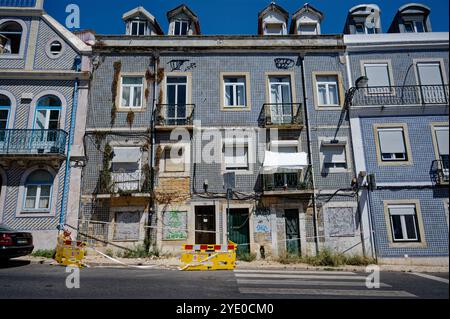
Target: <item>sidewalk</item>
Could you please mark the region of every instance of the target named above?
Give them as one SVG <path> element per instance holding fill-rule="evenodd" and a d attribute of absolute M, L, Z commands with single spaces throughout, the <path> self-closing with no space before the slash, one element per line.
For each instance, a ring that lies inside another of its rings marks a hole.
<path fill-rule="evenodd" d="M 90 267 L 104 267 L 125 268 L 128 266 L 152 266 L 151 269 L 168 269 L 177 270 L 180 265 L 180 260 L 176 257 L 160 257 L 128 259 L 113 257 L 114 261 L 100 255 L 88 255 L 85 259 L 85 263 Z M 297 270 L 325 270 L 342 271 L 365 272 L 366 266 L 351 266 L 349 265 L 336 267 L 322 266 L 313 266 L 306 264 L 282 264 L 275 261 L 261 260 L 250 262 L 237 261 L 237 269 L 274 269 Z M 450 268 L 439 266 L 422 266 L 400 265 L 380 265 L 381 271 L 398 272 L 444 273 L 448 273 Z M 19 260 L 28 261 L 33 264 L 59 265 L 54 260 L 42 257 L 24 256 L 16 259 Z"/>

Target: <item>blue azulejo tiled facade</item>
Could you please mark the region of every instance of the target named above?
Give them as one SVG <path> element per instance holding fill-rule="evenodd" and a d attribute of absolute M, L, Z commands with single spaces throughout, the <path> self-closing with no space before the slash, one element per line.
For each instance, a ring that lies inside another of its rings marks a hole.
<path fill-rule="evenodd" d="M 425 33 L 393 34 L 364 36 L 350 35 L 345 37 L 350 65 L 348 72 L 355 83 L 347 102 L 354 146 L 354 157 L 362 201 L 361 206 L 371 218 L 371 232 L 377 256 L 386 263 L 448 264 L 448 196 L 449 166 L 448 151 L 449 99 L 448 76 L 448 33 Z M 400 47 L 407 42 L 408 48 Z"/>
<path fill-rule="evenodd" d="M 0 6 L 0 187 L 0 222 L 16 230 L 32 232 L 36 249 L 55 248 L 59 224 L 72 224 L 77 220 L 78 210 L 79 182 L 81 170 L 67 164 L 83 158 L 82 146 L 87 95 L 86 83 L 89 64 L 87 58 L 91 49 L 42 10 L 42 1 L 1 1 Z"/>

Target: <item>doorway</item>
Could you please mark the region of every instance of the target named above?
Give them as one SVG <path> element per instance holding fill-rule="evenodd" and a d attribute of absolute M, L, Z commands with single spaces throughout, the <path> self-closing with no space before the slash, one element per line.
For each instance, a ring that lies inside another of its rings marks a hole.
<path fill-rule="evenodd" d="M 195 209 L 195 244 L 216 244 L 216 225 L 215 206 L 196 206 Z"/>
<path fill-rule="evenodd" d="M 237 254 L 247 254 L 250 252 L 249 219 L 249 209 L 230 209 L 228 216 L 228 226 L 229 240 L 230 240 L 238 245 Z"/>
<path fill-rule="evenodd" d="M 298 210 L 294 209 L 286 209 L 285 212 L 286 237 L 286 250 L 287 254 L 292 255 L 300 255 L 300 241 L 299 218 L 299 214 Z"/>

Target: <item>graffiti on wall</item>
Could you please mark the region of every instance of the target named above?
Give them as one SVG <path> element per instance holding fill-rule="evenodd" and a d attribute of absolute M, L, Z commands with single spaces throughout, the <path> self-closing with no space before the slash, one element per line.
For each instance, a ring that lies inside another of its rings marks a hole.
<path fill-rule="evenodd" d="M 293 68 L 295 66 L 295 62 L 293 59 L 285 58 L 277 58 L 274 60 L 276 68 L 285 70 Z"/>
<path fill-rule="evenodd" d="M 172 60 L 167 63 L 168 64 L 169 64 L 171 71 L 169 72 L 180 71 L 186 72 L 188 71 L 196 68 L 197 67 L 196 63 L 190 63 L 189 64 L 190 60 L 184 60 L 180 59 L 178 60 Z"/>
<path fill-rule="evenodd" d="M 173 211 L 164 212 L 163 221 L 164 228 L 163 229 L 163 240 L 186 240 L 188 236 L 187 231 L 187 212 Z"/>

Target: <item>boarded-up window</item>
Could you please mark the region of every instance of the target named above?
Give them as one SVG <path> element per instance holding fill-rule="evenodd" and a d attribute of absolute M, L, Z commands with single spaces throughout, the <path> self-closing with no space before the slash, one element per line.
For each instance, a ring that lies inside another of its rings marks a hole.
<path fill-rule="evenodd" d="M 326 232 L 329 237 L 355 237 L 355 230 L 354 209 L 351 207 L 330 207 L 325 209 L 324 219 L 325 221 Z"/>
<path fill-rule="evenodd" d="M 138 241 L 140 232 L 140 213 L 136 212 L 117 212 L 115 218 L 114 240 L 119 241 Z"/>
<path fill-rule="evenodd" d="M 182 147 L 166 147 L 164 151 L 165 166 L 164 171 L 167 172 L 184 172 L 185 170 L 184 152 L 184 148 Z"/>

